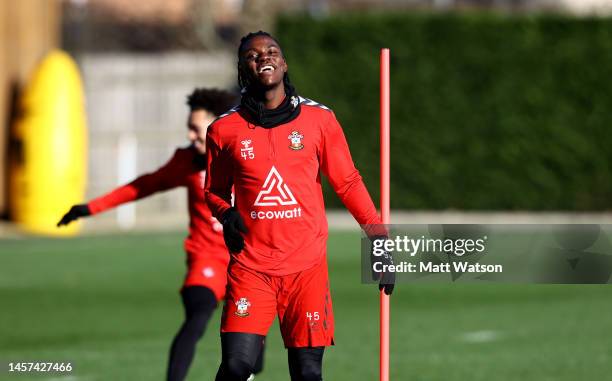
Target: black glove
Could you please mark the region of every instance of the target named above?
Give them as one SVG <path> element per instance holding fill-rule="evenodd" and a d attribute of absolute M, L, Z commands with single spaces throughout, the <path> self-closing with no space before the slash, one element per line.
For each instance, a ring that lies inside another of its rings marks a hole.
<path fill-rule="evenodd" d="M 241 233 L 247 233 L 247 230 L 243 220 L 238 211 L 232 207 L 227 210 L 222 216 L 223 232 L 225 243 L 231 253 L 239 253 L 244 247 L 244 239 Z"/>
<path fill-rule="evenodd" d="M 380 279 L 379 284 L 379 290 L 384 290 L 385 295 L 391 295 L 394 289 L 395 281 L 395 272 L 383 272 Z M 389 257 L 390 264 L 393 264 L 393 261 L 389 253 L 386 253 Z"/>
<path fill-rule="evenodd" d="M 379 290 L 384 290 L 385 295 L 391 295 L 394 289 L 395 281 L 395 272 L 384 271 L 386 272 L 374 273 L 375 277 L 373 278 L 379 280 Z M 386 265 L 394 265 L 393 259 L 391 253 L 385 251 L 382 255 L 378 256 L 374 256 L 374 241 L 382 239 L 385 240 L 389 238 L 385 236 L 376 236 L 371 238 L 372 242 L 372 252 L 371 257 L 372 263 L 381 262 L 383 266 Z"/>
<path fill-rule="evenodd" d="M 73 205 L 69 211 L 65 214 L 57 224 L 57 228 L 64 225 L 68 225 L 69 223 L 82 217 L 90 216 L 91 214 L 90 210 L 87 204 L 80 204 L 76 205 Z"/>

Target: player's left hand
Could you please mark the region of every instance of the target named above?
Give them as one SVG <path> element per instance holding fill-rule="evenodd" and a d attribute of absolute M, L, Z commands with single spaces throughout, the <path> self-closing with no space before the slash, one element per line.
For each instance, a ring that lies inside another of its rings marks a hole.
<path fill-rule="evenodd" d="M 387 295 L 391 295 L 394 289 L 395 281 L 395 272 L 383 272 L 380 279 L 379 284 L 379 290 L 383 291 Z M 393 263 L 391 257 L 391 263 Z"/>
<path fill-rule="evenodd" d="M 379 281 L 379 290 L 383 291 L 387 295 L 391 295 L 394 289 L 395 281 L 395 272 L 385 271 L 381 273 L 372 273 Z M 373 245 L 372 248 L 372 255 L 371 253 L 372 262 L 377 261 L 382 262 L 383 265 L 393 265 L 393 258 L 391 253 L 385 251 L 383 255 L 375 256 L 374 254 Z M 387 239 L 387 236 L 376 236 L 371 238 L 372 242 L 378 239 Z"/>

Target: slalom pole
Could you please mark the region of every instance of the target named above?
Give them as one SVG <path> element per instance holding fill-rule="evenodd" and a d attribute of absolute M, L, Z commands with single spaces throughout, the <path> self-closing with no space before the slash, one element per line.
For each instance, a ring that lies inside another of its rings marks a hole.
<path fill-rule="evenodd" d="M 387 48 L 382 48 L 380 56 L 380 166 L 380 206 L 382 219 L 382 223 L 386 225 L 390 224 L 390 62 L 389 64 L 390 50 Z M 381 289 L 380 297 L 380 381 L 389 381 L 389 341 L 390 311 L 390 298 Z"/>

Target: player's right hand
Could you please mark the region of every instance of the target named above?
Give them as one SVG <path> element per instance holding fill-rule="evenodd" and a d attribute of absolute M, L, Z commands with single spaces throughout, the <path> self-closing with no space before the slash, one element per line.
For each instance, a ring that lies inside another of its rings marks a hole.
<path fill-rule="evenodd" d="M 223 234 L 225 243 L 231 253 L 240 253 L 244 247 L 244 239 L 241 233 L 247 233 L 247 230 L 243 220 L 238 211 L 232 207 L 227 210 L 222 216 Z"/>
<path fill-rule="evenodd" d="M 69 211 L 65 214 L 57 224 L 57 228 L 64 225 L 68 225 L 71 222 L 79 218 L 84 217 L 91 215 L 90 209 L 87 204 L 79 204 L 77 205 L 73 205 Z"/>

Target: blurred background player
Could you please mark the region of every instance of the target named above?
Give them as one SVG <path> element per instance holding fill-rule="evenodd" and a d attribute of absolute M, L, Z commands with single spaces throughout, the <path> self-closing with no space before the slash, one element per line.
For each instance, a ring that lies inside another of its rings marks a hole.
<path fill-rule="evenodd" d="M 133 181 L 87 203 L 73 206 L 56 225 L 66 225 L 79 218 L 97 214 L 125 203 L 147 197 L 157 192 L 168 190 L 181 186 L 188 189 L 188 207 L 190 219 L 189 234 L 184 242 L 184 248 L 187 254 L 187 265 L 188 269 L 181 292 L 185 313 L 185 320 L 175 337 L 171 346 L 167 371 L 167 381 L 177 381 L 185 379 L 194 355 L 197 342 L 203 334 L 207 324 L 218 303 L 224 296 L 226 285 L 226 273 L 229 260 L 229 255 L 222 236 L 222 225 L 212 215 L 204 199 L 204 184 L 206 164 L 206 134 L 208 126 L 216 117 L 236 104 L 237 98 L 234 94 L 216 89 L 197 88 L 186 98 L 190 111 L 187 122 L 189 146 L 185 148 L 178 148 L 170 160 L 155 172 L 143 175 Z M 262 356 L 260 356 L 254 373 L 260 372 L 263 366 Z"/>
<path fill-rule="evenodd" d="M 322 381 L 322 360 L 325 347 L 334 344 L 334 322 L 328 276 L 326 249 L 328 232 L 321 185 L 321 172 L 327 176 L 335 192 L 361 226 L 381 226 L 380 218 L 360 175 L 354 165 L 341 127 L 330 109 L 311 100 L 298 96 L 287 75 L 288 68 L 279 43 L 266 32 L 261 31 L 243 36 L 238 51 L 238 81 L 242 91 L 241 104 L 216 120 L 209 128 L 207 137 L 208 155 L 206 186 L 206 199 L 214 214 L 222 219 L 226 244 L 233 254 L 228 271 L 228 286 L 222 322 L 222 361 L 216 381 L 245 381 L 255 368 L 261 343 L 277 314 L 284 343 L 287 349 L 291 381 Z M 386 294 L 392 293 L 393 284 L 380 283 Z M 235 208 L 231 204 L 232 185 L 235 193 Z"/>

